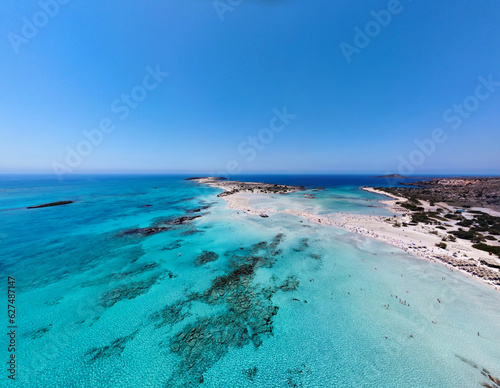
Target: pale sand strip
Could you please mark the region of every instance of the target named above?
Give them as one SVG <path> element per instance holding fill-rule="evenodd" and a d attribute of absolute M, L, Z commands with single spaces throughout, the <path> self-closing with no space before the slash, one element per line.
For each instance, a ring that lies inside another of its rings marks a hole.
<path fill-rule="evenodd" d="M 280 210 L 266 209 L 255 209 L 249 205 L 249 200 L 253 193 L 238 193 L 223 197 L 226 202 L 228 208 L 259 216 L 272 213 L 279 213 L 297 216 L 314 223 L 336 227 L 389 244 L 403 250 L 408 253 L 447 266 L 451 271 L 458 270 L 468 276 L 479 280 L 495 289 L 499 288 L 494 283 L 476 275 L 470 273 L 465 270 L 467 266 L 472 266 L 495 272 L 500 272 L 481 265 L 480 259 L 497 262 L 500 262 L 486 252 L 474 249 L 469 241 L 459 239 L 455 242 L 446 242 L 447 250 L 435 246 L 440 243 L 445 232 L 433 226 L 420 224 L 416 226 L 396 227 L 386 221 L 389 217 L 337 213 L 327 216 L 321 216 L 293 209 Z M 391 211 L 396 214 L 398 222 L 410 222 L 411 212 L 397 205 L 396 201 L 404 199 L 378 191 L 372 188 L 363 188 L 364 190 L 394 198 L 393 200 L 379 201 L 390 207 Z M 436 204 L 444 207 L 452 209 L 447 204 Z M 431 208 L 428 203 L 424 203 L 424 208 Z M 220 189 L 228 189 L 221 184 Z M 447 264 L 452 260 L 455 265 Z"/>

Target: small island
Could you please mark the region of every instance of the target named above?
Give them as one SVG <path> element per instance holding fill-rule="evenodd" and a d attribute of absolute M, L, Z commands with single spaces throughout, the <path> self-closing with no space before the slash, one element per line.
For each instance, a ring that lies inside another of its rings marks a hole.
<path fill-rule="evenodd" d="M 381 175 L 372 177 L 375 178 L 380 178 L 397 179 L 406 179 L 408 178 L 404 176 L 399 174 L 389 174 L 385 175 Z"/>
<path fill-rule="evenodd" d="M 55 202 L 39 205 L 27 207 L 27 209 L 33 209 L 49 207 L 60 206 L 70 204 L 75 202 L 73 201 L 58 201 L 60 202 Z"/>
<path fill-rule="evenodd" d="M 213 187 L 217 187 L 225 190 L 224 192 L 219 194 L 218 197 L 226 197 L 234 194 L 241 193 L 266 194 L 287 194 L 306 190 L 305 186 L 297 186 L 273 184 L 254 182 L 247 182 L 224 180 L 227 178 L 215 177 L 200 178 L 196 177 L 197 178 L 187 178 L 186 180 L 196 181 L 201 184 L 205 184 Z"/>

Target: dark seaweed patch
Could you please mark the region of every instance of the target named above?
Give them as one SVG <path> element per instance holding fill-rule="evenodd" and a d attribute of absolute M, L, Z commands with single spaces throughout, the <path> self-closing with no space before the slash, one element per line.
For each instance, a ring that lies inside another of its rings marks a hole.
<path fill-rule="evenodd" d="M 201 234 L 205 233 L 204 231 L 196 228 L 190 228 L 181 233 L 181 236 L 188 236 L 196 234 Z"/>
<path fill-rule="evenodd" d="M 161 249 L 163 250 L 172 250 L 179 249 L 182 245 L 183 240 L 177 239 L 179 240 L 176 240 L 170 244 Z"/>
<path fill-rule="evenodd" d="M 219 258 L 218 254 L 212 251 L 204 251 L 196 258 L 195 263 L 196 266 L 200 266 L 206 264 L 206 263 L 215 261 Z"/>
<path fill-rule="evenodd" d="M 24 290 L 42 287 L 59 281 L 65 278 L 88 271 L 104 262 L 118 260 L 125 265 L 137 260 L 144 252 L 140 246 L 126 244 L 112 237 L 115 233 L 105 233 L 101 234 L 84 234 L 54 238 L 46 241 L 42 244 L 29 244 L 25 247 L 31 254 L 19 258 L 18 268 L 28 267 L 32 269 L 29 273 L 23 274 L 24 284 Z M 54 258 L 65 265 L 54 266 Z"/>
<path fill-rule="evenodd" d="M 145 293 L 156 283 L 160 276 L 160 274 L 157 274 L 145 280 L 132 282 L 122 285 L 114 289 L 103 294 L 100 300 L 100 304 L 104 307 L 111 307 L 118 302 L 125 299 L 133 299 Z"/>
<path fill-rule="evenodd" d="M 284 234 L 280 233 L 281 234 L 276 235 L 269 247 L 270 248 L 270 252 L 269 252 L 272 256 L 276 256 L 281 254 L 282 253 L 281 249 L 277 249 L 277 247 L 282 241 L 284 237 Z"/>
<path fill-rule="evenodd" d="M 210 209 L 211 205 L 205 205 L 203 206 L 198 208 L 192 209 L 187 211 L 187 213 L 198 213 L 204 210 Z"/>
<path fill-rule="evenodd" d="M 290 387 L 304 387 L 304 383 L 305 377 L 311 374 L 312 373 L 310 369 L 304 364 L 303 364 L 299 367 L 287 370 L 288 377 L 287 381 L 287 385 Z"/>
<path fill-rule="evenodd" d="M 143 228 L 138 228 L 127 230 L 123 232 L 120 233 L 120 236 L 129 236 L 146 237 L 163 232 L 170 230 L 172 228 L 166 227 L 147 227 Z"/>
<path fill-rule="evenodd" d="M 242 247 L 236 250 L 226 252 L 225 256 L 229 257 L 229 264 L 232 269 L 244 263 L 252 263 L 254 258 L 258 260 L 254 263 L 256 267 L 263 267 L 272 268 L 276 261 L 276 257 L 282 254 L 282 250 L 277 247 L 284 238 L 284 234 L 277 234 L 270 244 L 264 241 L 255 244 L 249 248 Z"/>
<path fill-rule="evenodd" d="M 60 304 L 60 303 L 63 298 L 61 297 L 59 297 L 55 299 L 50 301 L 45 302 L 46 305 L 51 306 L 57 305 Z"/>
<path fill-rule="evenodd" d="M 481 374 L 485 377 L 489 379 L 489 381 L 487 382 L 482 382 L 481 385 L 488 388 L 500 388 L 500 378 L 495 378 L 497 377 L 492 376 L 488 370 L 480 366 L 474 362 L 463 357 L 458 355 L 454 355 L 458 358 L 465 363 L 480 371 Z"/>
<path fill-rule="evenodd" d="M 287 277 L 284 282 L 281 286 L 280 289 L 285 292 L 293 291 L 297 290 L 300 284 L 300 283 L 297 277 L 292 275 L 292 276 Z"/>
<path fill-rule="evenodd" d="M 248 380 L 253 381 L 256 376 L 258 372 L 258 370 L 257 366 L 252 367 L 254 368 L 250 368 L 243 371 L 243 373 L 247 378 Z"/>
<path fill-rule="evenodd" d="M 113 273 L 101 278 L 95 280 L 82 283 L 82 287 L 85 287 L 97 285 L 108 284 L 109 282 L 121 280 L 139 275 L 148 271 L 150 271 L 159 267 L 159 263 L 149 263 L 141 266 L 133 270 L 123 272 L 119 273 Z"/>
<path fill-rule="evenodd" d="M 188 312 L 183 313 L 183 308 L 186 302 L 180 301 L 176 303 L 169 305 L 164 308 L 156 313 L 152 315 L 151 319 L 155 324 L 156 328 L 160 328 L 167 325 L 173 326 L 181 321 L 192 314 Z"/>
<path fill-rule="evenodd" d="M 167 383 L 167 387 L 176 387 L 195 386 L 203 382 L 203 373 L 211 367 L 232 348 L 240 348 L 251 343 L 257 350 L 267 336 L 273 336 L 273 317 L 278 313 L 278 307 L 273 305 L 271 298 L 278 290 L 289 291 L 296 290 L 299 285 L 298 279 L 292 276 L 286 279 L 282 286 L 276 286 L 274 279 L 270 286 L 264 287 L 260 284 L 254 284 L 255 271 L 260 267 L 273 265 L 276 260 L 273 256 L 277 251 L 277 247 L 284 235 L 277 235 L 271 243 L 261 242 L 247 248 L 242 248 L 225 253 L 229 258 L 230 272 L 214 279 L 208 289 L 200 293 L 192 293 L 187 296 L 187 300 L 168 306 L 151 317 L 159 327 L 166 324 L 174 324 L 180 322 L 184 317 L 182 310 L 184 306 L 196 301 L 223 307 L 222 311 L 210 317 L 200 317 L 196 321 L 185 326 L 169 341 L 170 351 L 180 356 L 179 365 Z M 253 378 L 257 372 L 256 371 L 249 374 Z"/>
<path fill-rule="evenodd" d="M 123 231 L 118 234 L 118 236 L 123 237 L 131 236 L 140 237 L 146 237 L 174 229 L 174 227 L 185 225 L 189 223 L 195 219 L 199 218 L 203 215 L 195 215 L 193 216 L 182 216 L 174 219 L 170 218 L 163 218 L 155 219 L 152 226 L 141 228 L 135 228 Z"/>
<path fill-rule="evenodd" d="M 183 216 L 172 220 L 167 222 L 168 225 L 172 225 L 174 226 L 179 225 L 183 225 L 193 220 L 201 217 L 201 215 L 197 215 L 193 216 Z"/>
<path fill-rule="evenodd" d="M 41 338 L 51 329 L 52 325 L 53 324 L 49 324 L 48 326 L 41 328 L 27 335 L 32 340 Z"/>
<path fill-rule="evenodd" d="M 310 240 L 307 238 L 301 238 L 303 239 L 299 240 L 299 244 L 297 247 L 293 249 L 296 252 L 301 252 L 307 249 L 309 246 L 308 241 Z"/>
<path fill-rule="evenodd" d="M 117 356 L 121 354 L 125 348 L 126 344 L 134 338 L 139 330 L 137 330 L 127 336 L 121 337 L 115 340 L 111 344 L 98 348 L 94 348 L 90 350 L 86 353 L 87 362 L 92 363 L 100 359 L 113 356 Z"/>

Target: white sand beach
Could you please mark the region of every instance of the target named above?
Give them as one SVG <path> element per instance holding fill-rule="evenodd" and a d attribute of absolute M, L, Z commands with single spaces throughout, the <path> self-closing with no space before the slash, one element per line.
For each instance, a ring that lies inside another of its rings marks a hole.
<path fill-rule="evenodd" d="M 494 283 L 500 278 L 500 271 L 496 270 L 481 263 L 481 259 L 493 263 L 500 264 L 500 260 L 486 252 L 473 248 L 471 241 L 458 239 L 454 242 L 447 241 L 446 249 L 436 247 L 447 233 L 433 225 L 407 225 L 411 218 L 411 212 L 395 203 L 405 199 L 368 187 L 362 187 L 363 190 L 386 196 L 392 199 L 378 201 L 393 212 L 394 217 L 386 217 L 343 213 L 339 212 L 321 216 L 314 214 L 294 209 L 286 209 L 282 210 L 254 208 L 250 204 L 250 198 L 263 192 L 259 190 L 253 191 L 243 190 L 233 194 L 223 196 L 228 208 L 263 217 L 270 214 L 277 213 L 288 214 L 300 217 L 314 223 L 336 227 L 389 244 L 421 258 L 445 265 L 453 271 L 457 270 L 467 275 L 478 279 L 496 289 L 500 288 Z M 240 182 L 228 181 L 215 182 L 210 179 L 200 179 L 198 183 L 203 183 L 229 191 L 238 186 Z M 437 203 L 433 207 L 427 202 L 421 201 L 426 211 L 434 210 L 438 207 L 451 211 L 455 209 L 445 203 Z M 408 226 L 395 226 L 404 224 Z"/>

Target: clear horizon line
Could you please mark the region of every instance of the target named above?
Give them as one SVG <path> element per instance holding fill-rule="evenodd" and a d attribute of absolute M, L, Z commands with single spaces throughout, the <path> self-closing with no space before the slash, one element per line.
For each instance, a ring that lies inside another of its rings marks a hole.
<path fill-rule="evenodd" d="M 476 176 L 483 177 L 500 177 L 500 172 L 470 172 L 466 173 L 450 172 L 422 172 L 418 174 L 408 174 L 404 175 L 400 174 L 383 172 L 347 171 L 334 171 L 330 172 L 324 171 L 256 171 L 237 174 L 225 174 L 228 176 L 236 177 L 250 175 L 336 175 L 371 175 L 376 176 L 399 175 L 410 178 L 415 177 L 435 176 L 437 177 L 446 176 L 455 177 L 459 176 L 470 177 Z M 108 175 L 190 175 L 192 176 L 197 175 L 209 177 L 210 176 L 226 176 L 223 174 L 213 174 L 205 172 L 195 171 L 182 171 L 178 172 L 174 171 L 167 172 L 133 171 L 121 171 L 109 172 L 97 171 L 95 172 L 85 172 L 68 174 L 65 176 L 79 176 L 100 175 L 104 176 Z M 0 172 L 0 176 L 25 175 L 31 175 L 48 176 L 55 175 L 52 173 L 38 171 L 36 172 Z"/>

